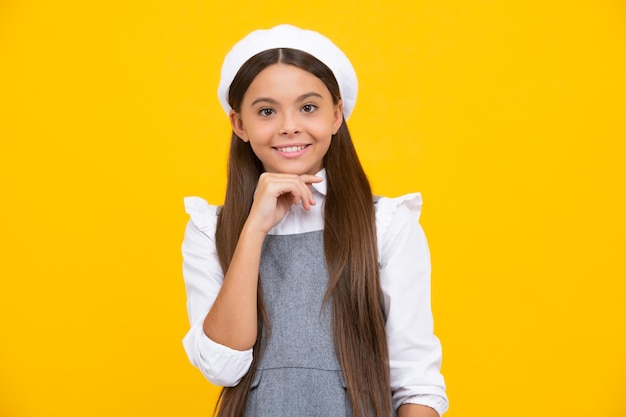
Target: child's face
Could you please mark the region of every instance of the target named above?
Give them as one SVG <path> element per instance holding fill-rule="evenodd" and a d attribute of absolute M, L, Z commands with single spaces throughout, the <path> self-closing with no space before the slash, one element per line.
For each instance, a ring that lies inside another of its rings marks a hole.
<path fill-rule="evenodd" d="M 322 81 L 312 74 L 295 66 L 283 64 L 274 64 L 261 71 L 253 81 L 244 95 L 240 113 L 231 112 L 230 118 L 234 132 L 243 140 L 250 143 L 254 152 L 268 172 L 297 174 L 314 174 L 323 168 L 323 158 L 331 144 L 331 137 L 339 128 L 342 122 L 342 103 L 335 105 L 329 91 Z"/>

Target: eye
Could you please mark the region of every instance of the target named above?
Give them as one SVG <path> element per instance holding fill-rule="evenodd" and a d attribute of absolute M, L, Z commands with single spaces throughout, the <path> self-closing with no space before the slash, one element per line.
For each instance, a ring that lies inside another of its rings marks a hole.
<path fill-rule="evenodd" d="M 303 106 L 302 109 L 303 112 L 308 113 L 314 112 L 317 108 L 317 106 L 312 104 L 307 104 Z"/>
<path fill-rule="evenodd" d="M 259 114 L 264 117 L 268 117 L 274 114 L 274 110 L 271 108 L 261 108 L 263 109 L 259 110 Z"/>

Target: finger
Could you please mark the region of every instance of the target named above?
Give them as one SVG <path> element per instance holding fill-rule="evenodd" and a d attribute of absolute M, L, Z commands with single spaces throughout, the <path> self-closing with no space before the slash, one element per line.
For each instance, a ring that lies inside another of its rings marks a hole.
<path fill-rule="evenodd" d="M 303 174 L 305 175 L 300 175 L 299 177 L 302 181 L 308 185 L 312 184 L 313 183 L 318 183 L 323 181 L 323 178 L 315 175 Z"/>
<path fill-rule="evenodd" d="M 314 200 L 312 191 L 310 187 L 310 182 L 308 183 L 304 180 L 309 179 L 313 179 L 318 177 L 310 176 L 306 176 L 311 178 L 303 178 L 299 175 L 297 182 L 297 194 L 301 203 L 303 208 L 307 210 L 311 209 L 311 205 L 315 204 L 315 200 Z"/>
<path fill-rule="evenodd" d="M 310 186 L 315 183 L 319 183 L 323 181 L 323 178 L 315 175 L 304 174 L 299 176 L 299 178 L 302 182 L 306 184 L 307 188 L 306 199 L 303 198 L 303 207 L 308 210 L 311 206 L 317 204 L 313 196 Z"/>
<path fill-rule="evenodd" d="M 312 192 L 309 185 L 304 180 L 298 176 L 288 176 L 283 178 L 274 185 L 279 186 L 283 193 L 289 194 L 292 204 L 297 205 L 302 202 L 303 207 L 307 209 L 310 207 L 311 201 L 313 198 Z"/>
<path fill-rule="evenodd" d="M 301 201 L 303 208 L 308 209 L 316 203 L 310 188 L 311 184 L 323 181 L 323 178 L 313 175 L 298 175 L 274 173 L 263 173 L 259 181 L 259 185 L 257 190 L 257 194 L 263 194 L 268 191 L 275 198 L 283 197 L 284 201 L 288 201 L 292 204 L 296 205 Z"/>

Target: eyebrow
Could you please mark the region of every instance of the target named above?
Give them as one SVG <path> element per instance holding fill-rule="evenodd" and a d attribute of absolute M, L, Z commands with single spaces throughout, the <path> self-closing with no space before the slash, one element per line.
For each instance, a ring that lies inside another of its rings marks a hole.
<path fill-rule="evenodd" d="M 279 103 L 274 99 L 266 97 L 260 97 L 256 99 L 251 103 L 252 106 L 258 103 L 262 102 L 266 102 L 270 104 L 275 105 Z M 303 101 L 311 97 L 322 98 L 322 95 L 318 93 L 314 92 L 310 92 L 302 95 L 297 98 L 296 101 L 297 102 Z"/>

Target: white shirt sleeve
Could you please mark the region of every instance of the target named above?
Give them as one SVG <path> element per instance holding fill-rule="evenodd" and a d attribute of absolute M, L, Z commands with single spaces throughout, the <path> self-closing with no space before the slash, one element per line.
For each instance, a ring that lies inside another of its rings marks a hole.
<path fill-rule="evenodd" d="M 183 340 L 184 348 L 191 363 L 198 368 L 207 379 L 215 385 L 226 386 L 235 386 L 247 372 L 252 362 L 252 349 L 245 351 L 238 351 L 219 344 L 208 338 L 203 330 L 203 323 L 220 290 L 223 280 L 223 274 L 216 251 L 214 239 L 217 220 L 217 207 L 208 205 L 206 201 L 197 197 L 186 197 L 185 202 L 186 211 L 191 218 L 187 225 L 182 246 L 183 262 L 183 273 L 187 298 L 187 308 L 190 325 L 190 329 Z"/>
<path fill-rule="evenodd" d="M 381 198 L 377 204 L 377 224 L 381 273 L 381 285 L 384 298 L 386 318 L 386 328 L 389 349 L 391 382 L 394 409 L 405 403 L 421 404 L 433 408 L 441 415 L 447 410 L 448 406 L 444 379 L 440 371 L 442 353 L 440 343 L 434 332 L 430 293 L 430 275 L 431 271 L 429 250 L 423 230 L 418 222 L 421 205 L 421 196 L 417 193 L 393 199 Z"/>

